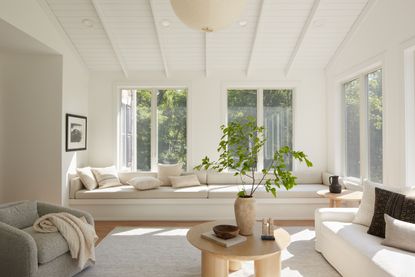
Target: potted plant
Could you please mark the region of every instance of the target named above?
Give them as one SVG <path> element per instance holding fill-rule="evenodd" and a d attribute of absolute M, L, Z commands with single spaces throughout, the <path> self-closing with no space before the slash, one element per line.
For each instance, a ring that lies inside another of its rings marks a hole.
<path fill-rule="evenodd" d="M 195 167 L 196 170 L 206 169 L 204 170 L 212 169 L 218 172 L 226 170 L 234 173 L 235 176 L 240 176 L 242 181 L 241 189 L 238 193 L 234 205 L 236 221 L 242 235 L 251 235 L 256 220 L 255 203 L 254 195 L 260 186 L 264 186 L 266 191 L 271 193 L 275 198 L 277 195 L 277 188 L 283 187 L 288 190 L 292 188 L 296 185 L 296 178 L 287 168 L 287 161 L 291 158 L 300 162 L 305 162 L 308 167 L 312 167 L 312 163 L 302 151 L 294 151 L 290 147 L 286 146 L 280 148 L 273 154 L 273 158 L 270 164 L 259 172 L 257 170 L 258 154 L 264 146 L 266 140 L 263 126 L 257 126 L 256 119 L 251 117 L 230 122 L 227 126 L 221 125 L 222 134 L 217 150 L 219 153 L 219 158 L 214 162 L 208 157 L 203 158 L 201 164 Z"/>

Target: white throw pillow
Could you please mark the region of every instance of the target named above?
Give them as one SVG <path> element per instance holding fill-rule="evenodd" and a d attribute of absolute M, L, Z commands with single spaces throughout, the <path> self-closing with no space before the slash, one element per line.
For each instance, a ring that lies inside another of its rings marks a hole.
<path fill-rule="evenodd" d="M 380 184 L 367 181 L 364 181 L 363 186 L 363 193 L 361 202 L 357 213 L 352 223 L 363 225 L 369 227 L 371 223 L 374 213 L 375 199 L 375 188 L 378 187 L 390 191 L 398 193 L 406 194 L 407 195 L 410 189 L 397 187 L 384 186 Z"/>
<path fill-rule="evenodd" d="M 199 186 L 200 184 L 198 177 L 196 175 L 192 174 L 193 175 L 174 176 L 170 176 L 169 179 L 172 185 L 172 187 L 177 188 L 195 186 Z"/>
<path fill-rule="evenodd" d="M 114 167 L 116 166 L 109 166 L 111 167 L 99 168 L 90 168 L 93 173 L 98 183 L 99 187 L 100 188 L 104 188 L 116 186 L 120 186 L 121 185 L 116 168 Z"/>
<path fill-rule="evenodd" d="M 179 163 L 177 164 L 158 164 L 158 178 L 162 183 L 163 186 L 171 186 L 171 183 L 169 177 L 174 176 L 180 176 L 183 170 L 181 165 L 183 164 Z"/>
<path fill-rule="evenodd" d="M 409 251 L 415 252 L 415 224 L 398 220 L 386 214 L 384 216 L 386 225 L 385 226 L 385 238 L 382 242 L 382 245 L 389 246 Z"/>
<path fill-rule="evenodd" d="M 154 189 L 160 187 L 161 183 L 161 181 L 154 177 L 140 176 L 141 177 L 136 177 L 128 181 L 127 184 L 133 186 L 135 189 L 140 190 L 145 190 Z"/>
<path fill-rule="evenodd" d="M 84 186 L 87 190 L 92 190 L 96 188 L 97 188 L 98 184 L 92 172 L 90 167 L 85 167 L 83 168 L 77 168 L 77 170 L 76 170 L 79 177 Z"/>

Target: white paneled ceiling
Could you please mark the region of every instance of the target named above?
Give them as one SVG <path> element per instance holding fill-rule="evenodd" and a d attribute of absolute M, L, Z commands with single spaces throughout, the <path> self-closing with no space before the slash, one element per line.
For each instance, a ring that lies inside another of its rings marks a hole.
<path fill-rule="evenodd" d="M 367 4 L 368 0 L 247 0 L 247 6 L 240 20 L 225 30 L 206 34 L 188 28 L 177 18 L 168 0 L 42 0 L 54 15 L 88 67 L 92 70 L 123 70 L 127 74 L 131 71 L 171 71 L 201 71 L 232 70 L 253 72 L 258 70 L 282 70 L 289 71 L 302 68 L 323 69 L 334 54 Z"/>

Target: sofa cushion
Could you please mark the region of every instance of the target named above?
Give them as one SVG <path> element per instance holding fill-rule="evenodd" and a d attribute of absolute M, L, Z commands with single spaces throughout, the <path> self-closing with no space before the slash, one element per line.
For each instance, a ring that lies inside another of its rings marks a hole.
<path fill-rule="evenodd" d="M 140 190 L 144 190 L 155 189 L 159 187 L 160 187 L 161 183 L 159 179 L 152 177 L 136 177 L 128 181 L 128 185 L 130 185 L 134 187 L 135 189 Z"/>
<path fill-rule="evenodd" d="M 121 185 L 121 183 L 119 179 L 117 170 L 116 170 L 115 166 L 108 166 L 110 167 L 100 168 L 91 168 L 91 170 L 97 181 L 99 188 L 104 188 L 117 186 Z"/>
<path fill-rule="evenodd" d="M 77 168 L 76 171 L 82 183 L 86 189 L 91 190 L 92 190 L 98 187 L 98 185 L 97 181 L 94 176 L 94 175 L 91 170 L 91 167 L 86 167 L 82 168 Z"/>
<path fill-rule="evenodd" d="M 328 188 L 321 184 L 300 184 L 288 191 L 285 188 L 277 189 L 277 198 L 319 198 L 317 191 L 322 190 Z M 215 184 L 211 185 L 208 185 L 208 198 L 235 198 L 237 194 L 241 189 L 242 185 L 235 185 L 229 184 L 225 185 L 221 184 Z M 270 199 L 274 198 L 272 194 L 266 191 L 264 186 L 260 186 L 257 190 L 254 195 L 258 199 L 268 198 Z M 248 192 L 251 188 L 251 186 L 245 184 L 245 188 Z"/>
<path fill-rule="evenodd" d="M 384 215 L 387 214 L 395 218 L 406 222 L 415 223 L 415 199 L 405 197 L 405 195 L 396 193 L 376 187 L 375 190 L 375 202 L 374 213 L 371 224 L 367 233 L 384 238 L 385 236 L 385 220 Z"/>
<path fill-rule="evenodd" d="M 369 227 L 371 223 L 374 213 L 375 199 L 375 188 L 379 187 L 385 190 L 403 194 L 407 195 L 411 195 L 415 192 L 408 188 L 394 187 L 388 186 L 384 186 L 380 184 L 367 181 L 363 182 L 363 194 L 360 206 L 355 218 L 353 222 L 359 224 Z"/>
<path fill-rule="evenodd" d="M 32 236 L 35 241 L 37 247 L 38 255 L 38 261 L 41 265 L 49 262 L 58 257 L 68 252 L 69 248 L 67 243 L 63 236 L 59 232 L 49 233 L 40 233 L 35 231 L 32 226 L 22 230 Z"/>
<path fill-rule="evenodd" d="M 186 187 L 197 186 L 201 185 L 199 180 L 197 176 L 193 174 L 189 175 L 177 176 L 170 176 L 169 179 L 172 185 L 172 187 L 177 188 Z"/>
<path fill-rule="evenodd" d="M 372 264 L 383 272 L 386 272 L 381 276 L 412 276 L 413 272 L 413 266 L 415 263 L 415 253 L 411 253 L 406 251 L 390 247 L 384 246 L 381 244 L 382 240 L 381 238 L 366 234 L 368 227 L 357 224 L 343 222 L 325 221 L 320 225 L 321 232 L 325 234 L 325 238 L 329 238 L 342 241 L 343 246 L 354 250 L 353 252 L 358 254 L 360 259 L 368 259 Z M 343 249 L 337 249 L 338 253 L 342 253 Z M 347 253 L 351 253 L 348 250 Z"/>
<path fill-rule="evenodd" d="M 21 202 L 16 202 L 0 205 L 0 221 L 16 228 L 21 229 L 31 226 L 35 221 L 38 217 L 37 204 L 35 201 L 19 201 Z"/>
<path fill-rule="evenodd" d="M 193 187 L 180 188 L 164 187 L 160 187 L 156 189 L 152 190 L 140 191 L 136 190 L 133 186 L 127 185 L 122 185 L 122 186 L 99 189 L 93 190 L 94 191 L 81 190 L 76 193 L 76 198 L 79 199 L 178 199 L 201 198 L 207 198 L 208 194 L 206 185 L 204 185 Z"/>
<path fill-rule="evenodd" d="M 162 186 L 171 186 L 171 183 L 169 177 L 172 176 L 179 176 L 182 174 L 183 170 L 183 165 L 182 163 L 179 163 L 175 164 L 158 164 L 158 179 L 162 182 Z"/>
<path fill-rule="evenodd" d="M 157 173 L 155 172 L 142 172 L 138 171 L 136 172 L 119 172 L 118 175 L 120 180 L 123 185 L 128 185 L 128 181 L 136 177 L 152 177 L 157 178 Z"/>

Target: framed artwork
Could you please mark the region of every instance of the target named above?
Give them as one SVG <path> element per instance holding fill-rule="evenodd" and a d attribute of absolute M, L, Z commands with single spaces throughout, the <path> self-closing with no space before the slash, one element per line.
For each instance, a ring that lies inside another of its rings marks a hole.
<path fill-rule="evenodd" d="M 66 114 L 66 152 L 73 151 L 87 150 L 87 117 L 78 115 L 70 114 Z"/>

